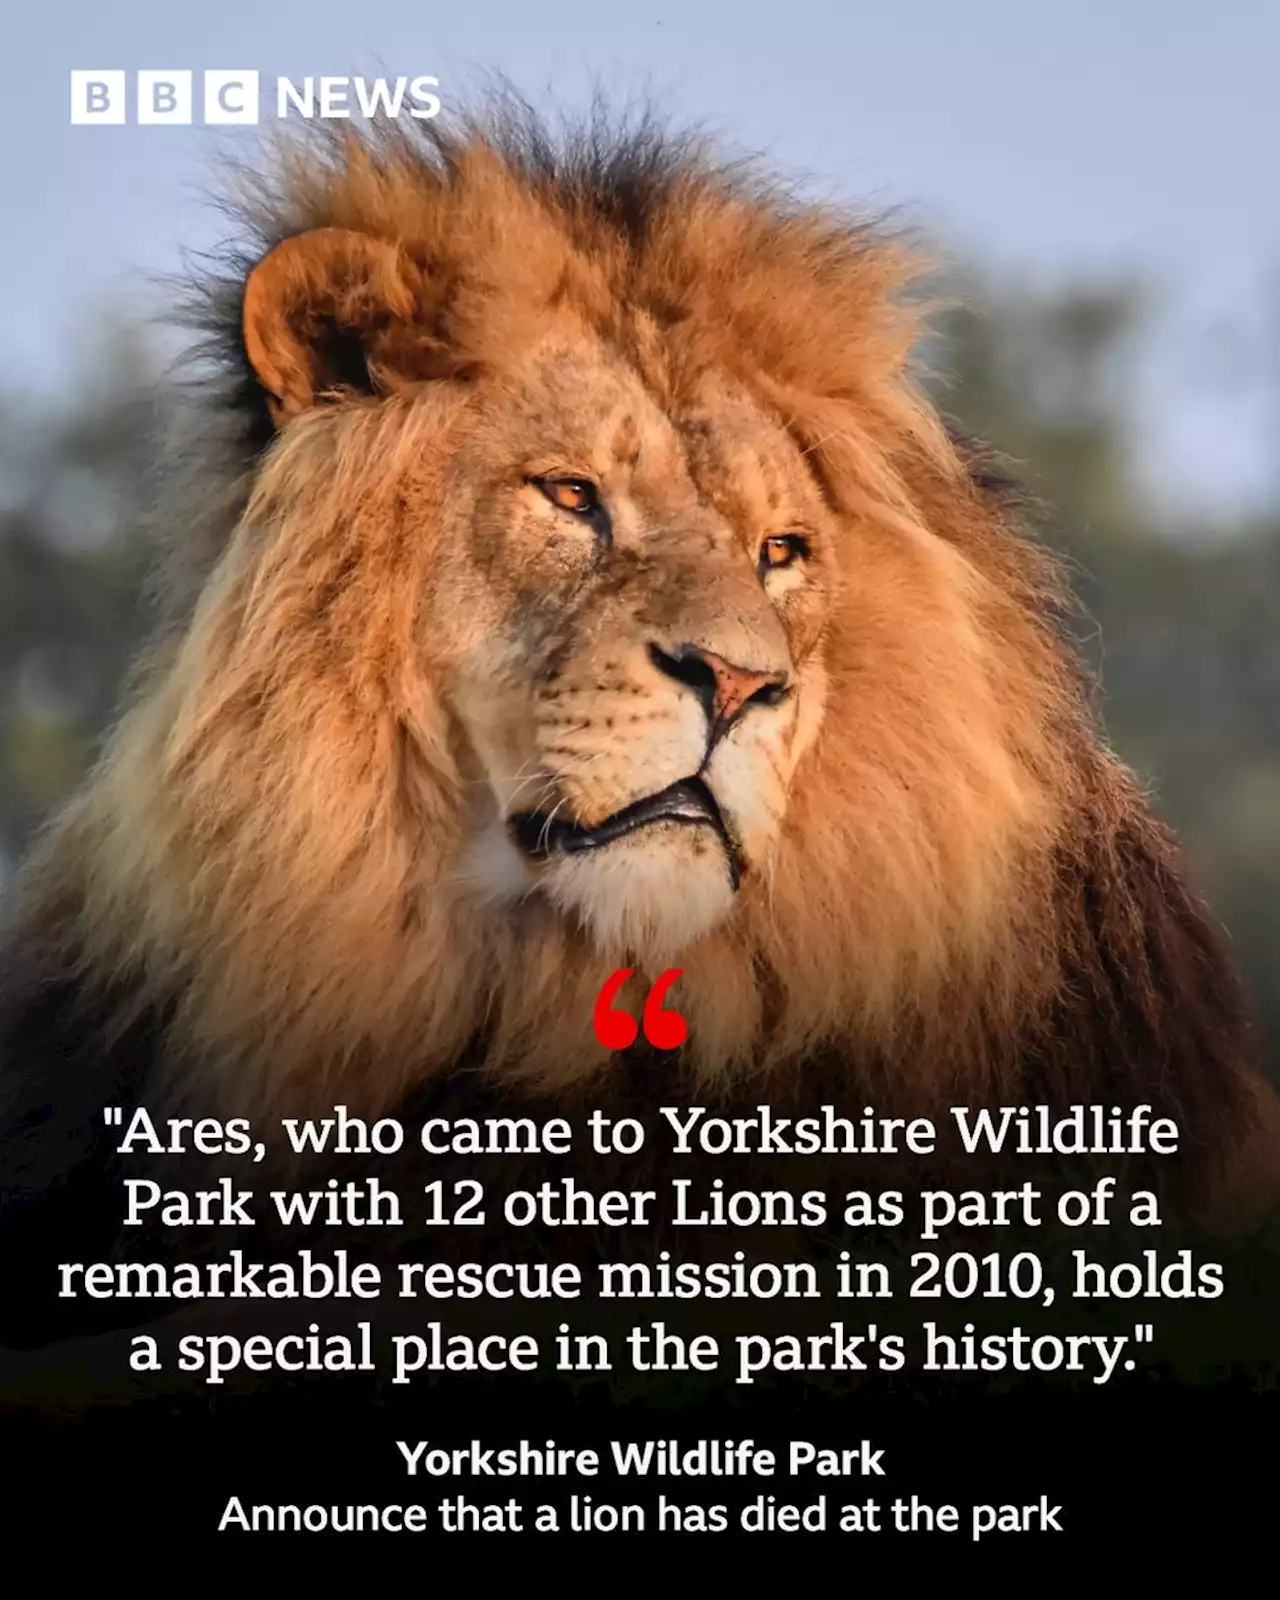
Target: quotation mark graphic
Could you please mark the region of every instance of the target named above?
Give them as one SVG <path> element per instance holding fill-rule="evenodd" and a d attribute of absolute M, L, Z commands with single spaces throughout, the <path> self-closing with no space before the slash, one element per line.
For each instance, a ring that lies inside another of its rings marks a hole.
<path fill-rule="evenodd" d="M 598 996 L 593 1016 L 593 1026 L 596 1038 L 603 1047 L 614 1051 L 628 1048 L 636 1042 L 641 1027 L 631 1015 L 615 1007 L 619 991 L 634 972 L 634 967 L 615 972 L 605 983 Z M 688 1032 L 686 1020 L 679 1012 L 663 1009 L 662 1003 L 673 984 L 681 975 L 683 969 L 667 969 L 655 983 L 647 996 L 642 1016 L 644 1038 L 657 1049 L 672 1050 L 685 1042 Z"/>

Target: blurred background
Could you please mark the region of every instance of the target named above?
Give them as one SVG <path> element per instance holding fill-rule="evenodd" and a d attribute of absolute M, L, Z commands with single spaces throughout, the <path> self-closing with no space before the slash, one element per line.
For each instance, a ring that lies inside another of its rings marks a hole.
<path fill-rule="evenodd" d="M 1031 6 L 994 0 L 844 3 L 629 5 L 625 19 L 579 0 L 470 4 L 463 15 L 379 0 L 349 10 L 334 0 L 225 1 L 207 18 L 143 0 L 109 8 L 56 2 L 5 20 L 14 73 L 1 107 L 9 155 L 0 185 L 9 241 L 0 261 L 0 891 L 33 830 L 85 772 L 141 628 L 138 522 L 154 457 L 150 431 L 170 407 L 171 338 L 153 323 L 166 297 L 150 280 L 222 238 L 221 217 L 205 200 L 219 153 L 243 154 L 259 130 L 69 125 L 70 69 L 258 68 L 268 89 L 274 74 L 438 74 L 446 110 L 485 69 L 503 72 L 533 99 L 575 107 L 598 81 L 618 97 L 649 90 L 678 118 L 701 120 L 817 192 L 897 213 L 932 239 L 954 302 L 923 351 L 943 410 L 1000 447 L 1046 508 L 1041 534 L 1071 558 L 1088 618 L 1080 645 L 1100 677 L 1109 737 L 1183 835 L 1196 874 L 1235 942 L 1280 1063 L 1280 188 L 1273 179 L 1280 115 L 1272 74 L 1280 45 L 1280 7 L 1225 0 L 1212 7 L 1140 0 Z"/>

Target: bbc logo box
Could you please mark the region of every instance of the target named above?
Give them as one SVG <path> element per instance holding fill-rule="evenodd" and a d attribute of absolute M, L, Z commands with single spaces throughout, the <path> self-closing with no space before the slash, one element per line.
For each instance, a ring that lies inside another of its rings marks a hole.
<path fill-rule="evenodd" d="M 255 70 L 210 70 L 199 74 L 199 94 L 192 70 L 141 70 L 134 74 L 135 120 L 141 125 L 190 124 L 195 121 L 197 108 L 205 125 L 251 124 L 259 122 L 259 73 Z M 71 75 L 71 123 L 81 125 L 120 125 L 129 120 L 129 75 L 123 70 L 72 70 Z"/>
<path fill-rule="evenodd" d="M 126 120 L 126 71 L 105 71 L 73 70 L 70 75 L 71 83 L 71 120 L 73 124 L 124 124 Z"/>

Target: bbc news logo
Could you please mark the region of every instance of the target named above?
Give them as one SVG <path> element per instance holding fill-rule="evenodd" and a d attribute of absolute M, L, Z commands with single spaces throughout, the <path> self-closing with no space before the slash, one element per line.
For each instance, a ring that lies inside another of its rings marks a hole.
<path fill-rule="evenodd" d="M 255 124 L 262 120 L 263 102 L 258 70 L 192 72 L 188 70 L 140 70 L 133 74 L 132 97 L 128 73 L 121 70 L 72 70 L 70 95 L 71 123 L 81 125 L 125 125 L 131 107 L 139 125 L 191 124 L 198 119 L 207 125 Z M 272 107 L 276 118 L 327 119 L 374 116 L 433 118 L 440 113 L 439 79 L 432 76 L 382 78 L 308 76 L 295 81 L 285 77 L 276 78 Z"/>

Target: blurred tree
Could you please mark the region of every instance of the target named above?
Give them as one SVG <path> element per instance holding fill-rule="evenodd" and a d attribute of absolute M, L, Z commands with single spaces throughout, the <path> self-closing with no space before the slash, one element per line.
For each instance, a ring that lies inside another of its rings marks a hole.
<path fill-rule="evenodd" d="M 148 348 L 125 328 L 110 327 L 94 360 L 85 363 L 93 384 L 59 414 L 36 418 L 13 397 L 0 415 L 0 659 L 0 879 L 20 852 L 31 830 L 83 775 L 97 737 L 110 716 L 140 631 L 141 513 L 151 458 L 148 443 L 161 396 Z"/>

